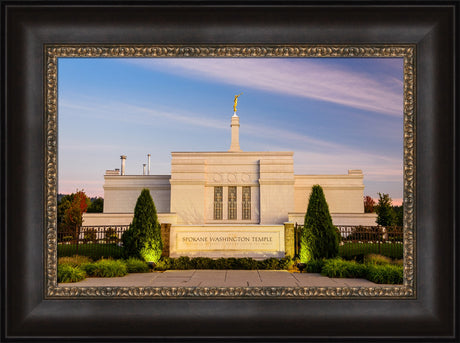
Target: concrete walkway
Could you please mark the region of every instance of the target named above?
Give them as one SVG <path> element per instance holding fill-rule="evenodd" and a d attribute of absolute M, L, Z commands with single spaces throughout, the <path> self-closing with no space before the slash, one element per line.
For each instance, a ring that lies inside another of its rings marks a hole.
<path fill-rule="evenodd" d="M 128 287 L 132 286 L 139 287 L 252 287 L 370 287 L 381 286 L 367 280 L 363 279 L 331 278 L 314 273 L 291 273 L 287 271 L 252 270 L 171 270 L 166 272 L 133 273 L 123 277 L 105 278 L 97 278 L 91 277 L 76 283 L 60 283 L 59 286 L 103 287 Z"/>

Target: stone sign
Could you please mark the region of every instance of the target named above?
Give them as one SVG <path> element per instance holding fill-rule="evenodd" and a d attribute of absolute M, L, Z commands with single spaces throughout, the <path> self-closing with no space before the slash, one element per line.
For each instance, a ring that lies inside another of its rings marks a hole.
<path fill-rule="evenodd" d="M 170 257 L 187 256 L 194 257 L 198 256 L 218 258 L 219 257 L 252 257 L 257 258 L 280 257 L 284 257 L 284 226 L 277 225 L 267 226 L 254 225 L 244 226 L 233 225 L 235 226 L 220 226 L 180 227 L 176 226 L 171 228 Z"/>

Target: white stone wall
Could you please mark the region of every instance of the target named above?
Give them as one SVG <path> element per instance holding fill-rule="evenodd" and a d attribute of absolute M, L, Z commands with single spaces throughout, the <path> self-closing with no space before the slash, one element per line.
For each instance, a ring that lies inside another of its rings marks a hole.
<path fill-rule="evenodd" d="M 261 224 L 282 224 L 288 220 L 287 213 L 293 211 L 294 205 L 294 183 L 293 158 L 293 152 L 281 154 L 277 158 L 265 159 L 260 159 L 260 177 L 259 181 L 260 187 L 260 200 Z"/>
<path fill-rule="evenodd" d="M 158 212 L 170 212 L 170 175 L 104 175 L 104 213 L 132 213 L 134 209 L 137 200 L 143 188 L 148 188 L 151 194 Z"/>
<path fill-rule="evenodd" d="M 237 219 L 230 222 L 235 223 L 254 224 L 258 223 L 273 224 L 281 224 L 287 220 L 287 212 L 293 210 L 294 202 L 294 195 L 293 152 L 172 152 L 171 185 L 171 211 L 177 213 L 179 224 L 196 225 L 206 223 L 228 223 L 228 186 L 237 186 Z M 251 186 L 251 220 L 242 220 L 242 186 Z M 216 186 L 223 186 L 223 220 L 214 220 L 214 190 Z"/>
<path fill-rule="evenodd" d="M 360 170 L 350 170 L 348 174 L 342 175 L 295 175 L 294 198 L 295 203 L 293 212 L 306 212 L 308 204 L 308 200 L 310 195 L 312 186 L 318 184 L 322 187 L 331 213 L 364 213 L 364 205 L 363 200 L 364 192 L 363 175 Z"/>

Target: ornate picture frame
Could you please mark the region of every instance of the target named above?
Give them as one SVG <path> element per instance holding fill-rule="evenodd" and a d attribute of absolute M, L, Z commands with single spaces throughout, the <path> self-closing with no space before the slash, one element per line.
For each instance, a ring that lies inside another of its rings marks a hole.
<path fill-rule="evenodd" d="M 415 212 L 415 123 L 416 53 L 414 45 L 335 46 L 331 45 L 239 45 L 196 46 L 192 45 L 162 46 L 137 45 L 87 46 L 83 45 L 69 46 L 46 46 L 46 95 L 47 149 L 46 153 L 47 167 L 46 175 L 47 193 L 47 258 L 46 262 L 47 272 L 47 296 L 52 298 L 61 296 L 70 297 L 171 297 L 176 298 L 181 297 L 194 298 L 198 297 L 227 298 L 244 297 L 311 298 L 317 297 L 340 298 L 367 297 L 390 298 L 416 298 L 415 269 L 415 228 L 414 224 Z M 228 288 L 222 287 L 105 287 L 57 286 L 57 245 L 56 210 L 55 199 L 57 199 L 57 138 L 58 58 L 84 58 L 86 57 L 117 58 L 131 57 L 138 58 L 224 58 L 274 58 L 279 57 L 290 58 L 355 58 L 359 57 L 376 58 L 402 58 L 404 62 L 404 207 L 404 285 L 385 285 L 373 287 L 235 287 Z"/>

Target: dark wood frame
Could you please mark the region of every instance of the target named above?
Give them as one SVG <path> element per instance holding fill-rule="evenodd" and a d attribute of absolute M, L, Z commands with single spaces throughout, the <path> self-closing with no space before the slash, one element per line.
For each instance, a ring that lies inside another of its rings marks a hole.
<path fill-rule="evenodd" d="M 418 4 L 411 2 L 321 2 L 264 2 L 211 1 L 192 2 L 138 2 L 134 5 L 122 2 L 32 2 L 2 1 L 1 219 L 2 231 L 2 340 L 20 340 L 41 339 L 47 341 L 69 339 L 117 341 L 156 340 L 283 341 L 407 340 L 452 341 L 458 339 L 456 296 L 455 244 L 459 240 L 455 233 L 456 185 L 455 170 L 458 153 L 454 148 L 456 127 L 455 114 L 455 50 L 458 8 L 457 1 Z M 45 147 L 43 45 L 56 43 L 89 44 L 121 43 L 189 44 L 302 43 L 367 44 L 372 43 L 399 44 L 416 44 L 417 52 L 416 188 L 417 280 L 417 299 L 406 300 L 376 299 L 337 300 L 325 299 L 305 300 L 275 299 L 192 299 L 44 300 L 44 215 L 48 200 L 44 197 Z"/>

